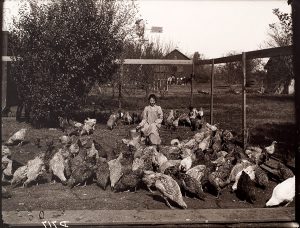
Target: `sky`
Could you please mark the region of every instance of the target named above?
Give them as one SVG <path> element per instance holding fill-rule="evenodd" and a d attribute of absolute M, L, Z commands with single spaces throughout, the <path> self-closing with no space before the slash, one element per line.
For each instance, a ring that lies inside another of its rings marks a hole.
<path fill-rule="evenodd" d="M 230 1 L 224 0 L 205 0 L 161 0 L 157 1 L 147 0 L 139 0 L 140 15 L 146 22 L 146 27 L 157 26 L 163 27 L 163 33 L 151 33 L 146 29 L 146 35 L 150 40 L 159 37 L 160 40 L 166 43 L 171 43 L 183 53 L 189 56 L 193 55 L 197 51 L 202 54 L 207 58 L 214 58 L 221 57 L 232 51 L 240 53 L 244 51 L 258 50 L 267 38 L 268 29 L 268 25 L 278 21 L 276 16 L 272 13 L 272 9 L 277 8 L 284 12 L 291 13 L 291 6 L 287 4 L 286 0 L 277 1 L 265 0 L 258 1 L 252 0 L 247 1 L 241 0 Z"/>
<path fill-rule="evenodd" d="M 137 0 L 137 4 L 139 9 L 139 17 L 143 19 L 146 23 L 146 28 L 150 29 L 153 26 L 163 27 L 163 33 L 150 33 L 150 30 L 146 30 L 145 39 L 157 39 L 166 44 L 170 44 L 188 56 L 192 56 L 197 51 L 206 58 L 214 58 L 221 57 L 232 51 L 239 53 L 243 51 L 250 51 L 259 49 L 268 38 L 268 24 L 278 22 L 277 17 L 272 13 L 272 9 L 277 8 L 284 12 L 291 12 L 291 7 L 287 4 L 287 0 L 208 0 Z M 5 23 L 9 23 L 10 19 L 13 15 L 17 15 L 17 11 L 20 1 L 16 0 L 6 0 L 4 5 Z M 4 25 L 5 30 L 8 25 Z"/>

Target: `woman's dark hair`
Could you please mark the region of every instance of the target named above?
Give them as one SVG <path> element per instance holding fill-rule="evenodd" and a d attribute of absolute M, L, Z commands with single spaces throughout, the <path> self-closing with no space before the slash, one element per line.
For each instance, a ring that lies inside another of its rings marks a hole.
<path fill-rule="evenodd" d="M 156 103 L 157 99 L 157 98 L 155 94 L 150 94 L 148 98 L 149 101 L 152 97 L 155 101 Z"/>

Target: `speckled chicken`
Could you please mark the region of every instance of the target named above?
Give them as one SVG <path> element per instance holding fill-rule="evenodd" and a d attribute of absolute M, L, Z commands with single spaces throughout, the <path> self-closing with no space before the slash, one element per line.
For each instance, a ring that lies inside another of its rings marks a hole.
<path fill-rule="evenodd" d="M 185 173 L 195 179 L 200 183 L 202 183 L 203 178 L 206 174 L 206 172 L 205 172 L 207 168 L 206 165 L 196 165 L 198 166 L 194 166 Z"/>
<path fill-rule="evenodd" d="M 255 182 L 254 182 L 246 172 L 242 171 L 242 173 L 239 179 L 237 186 L 236 194 L 239 199 L 248 201 L 249 202 L 253 204 L 256 200 Z"/>
<path fill-rule="evenodd" d="M 167 175 L 160 173 L 155 173 L 150 171 L 146 171 L 144 175 L 143 180 L 145 184 L 147 184 L 148 188 L 153 185 L 154 185 L 159 192 L 160 192 L 162 196 L 165 200 L 167 205 L 172 209 L 175 209 L 170 204 L 168 200 L 168 199 L 173 201 L 177 203 L 180 206 L 186 210 L 187 206 L 182 197 L 182 196 L 179 185 L 177 183 L 173 178 Z"/>
<path fill-rule="evenodd" d="M 294 173 L 291 171 L 293 170 L 291 170 L 282 163 L 280 161 L 277 166 L 277 173 L 280 180 L 283 181 L 289 178 L 294 176 Z"/>
<path fill-rule="evenodd" d="M 212 149 L 216 152 L 220 151 L 221 149 L 222 151 L 222 141 L 221 137 L 222 133 L 220 130 L 217 130 L 215 133 L 214 137 L 212 139 Z"/>
<path fill-rule="evenodd" d="M 267 187 L 269 183 L 269 179 L 267 174 L 266 173 L 266 172 L 261 169 L 260 166 L 256 165 L 254 169 L 255 175 L 255 181 L 259 187 L 260 186 L 261 188 L 265 188 Z"/>
<path fill-rule="evenodd" d="M 32 182 L 37 180 L 37 178 L 45 172 L 45 165 L 43 160 L 44 156 L 44 153 L 42 153 L 38 155 L 33 159 L 28 161 L 27 164 L 27 165 L 21 167 L 16 170 L 13 176 L 11 183 L 14 187 L 18 185 L 23 183 L 23 186 L 26 187 Z"/>
<path fill-rule="evenodd" d="M 123 174 L 122 165 L 120 161 L 122 159 L 123 155 L 121 152 L 118 157 L 118 158 L 112 160 L 108 162 L 110 173 L 110 179 L 111 187 L 113 190 L 116 184 L 119 180 Z"/>
<path fill-rule="evenodd" d="M 138 169 L 134 171 L 130 170 L 126 170 L 123 174 L 119 181 L 117 183 L 114 188 L 114 191 L 117 192 L 127 191 L 127 190 L 136 192 L 140 187 L 142 182 L 143 172 L 141 169 Z"/>
<path fill-rule="evenodd" d="M 287 179 L 275 186 L 275 187 L 273 190 L 271 198 L 267 201 L 266 206 L 275 206 L 279 205 L 283 203 L 287 203 L 284 205 L 286 206 L 292 202 L 295 196 L 295 190 L 296 192 L 295 185 L 295 176 L 294 176 Z"/>
<path fill-rule="evenodd" d="M 21 129 L 15 133 L 10 137 L 9 138 L 5 144 L 5 145 L 9 146 L 18 145 L 22 145 L 24 143 L 26 135 L 27 129 L 25 128 L 23 128 Z"/>
<path fill-rule="evenodd" d="M 82 163 L 81 163 L 73 169 L 70 177 L 68 180 L 68 185 L 71 189 L 72 188 L 76 185 L 78 185 L 84 183 L 84 187 L 86 184 L 86 183 L 88 180 L 93 178 L 95 167 L 94 162 L 92 158 L 86 157 L 83 161 Z"/>
<path fill-rule="evenodd" d="M 109 165 L 108 164 L 104 159 L 100 158 L 97 161 L 97 163 L 95 169 L 96 181 L 97 185 L 101 187 L 104 190 L 106 190 L 106 187 L 109 185 L 110 177 Z"/>
<path fill-rule="evenodd" d="M 182 185 L 185 191 L 186 192 L 190 193 L 196 196 L 198 199 L 205 200 L 206 196 L 204 192 L 203 191 L 202 187 L 201 182 L 198 181 L 194 178 L 187 174 L 179 172 L 179 174 L 178 176 L 182 183 Z"/>
<path fill-rule="evenodd" d="M 232 164 L 230 159 L 225 159 L 225 161 L 223 165 L 217 167 L 216 170 L 208 175 L 208 180 L 210 184 L 214 187 L 217 192 L 217 199 L 221 193 L 221 189 L 227 185 L 226 181 L 229 176 L 231 171 L 233 167 L 233 164 Z"/>

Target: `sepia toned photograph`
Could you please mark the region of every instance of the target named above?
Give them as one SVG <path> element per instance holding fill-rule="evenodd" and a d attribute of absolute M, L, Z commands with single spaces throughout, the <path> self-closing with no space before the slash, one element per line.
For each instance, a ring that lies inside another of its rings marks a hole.
<path fill-rule="evenodd" d="M 297 186 L 295 178 L 297 154 L 299 150 L 297 93 L 295 27 L 299 5 L 296 0 L 186 0 L 5 0 L 1 2 L 2 24 L 1 41 L 2 119 L 2 182 L 1 227 L 81 227 L 85 226 L 188 227 L 299 227 L 296 217 Z"/>

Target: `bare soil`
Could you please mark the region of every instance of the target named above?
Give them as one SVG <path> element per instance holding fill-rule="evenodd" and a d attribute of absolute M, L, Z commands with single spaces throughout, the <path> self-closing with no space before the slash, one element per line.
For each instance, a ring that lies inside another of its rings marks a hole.
<path fill-rule="evenodd" d="M 154 195 L 142 188 L 135 193 L 128 192 L 118 193 L 112 192 L 109 187 L 105 192 L 94 183 L 84 187 L 80 186 L 70 189 L 60 183 L 41 183 L 38 185 L 32 185 L 27 188 L 17 187 L 13 189 L 10 185 L 4 187 L 12 193 L 12 198 L 8 199 L 2 199 L 2 210 L 8 211 L 17 210 L 45 210 L 98 209 L 105 209 L 109 210 L 116 209 L 169 209 L 156 191 Z M 25 123 L 17 123 L 14 118 L 2 118 L 2 142 L 6 141 L 9 135 L 14 132 L 23 127 L 28 128 L 28 143 L 20 147 L 16 146 L 12 148 L 12 159 L 21 164 L 25 164 L 28 160 L 33 158 L 38 152 L 44 148 L 39 149 L 34 143 L 35 138 L 41 138 L 42 146 L 45 138 L 51 138 L 55 139 L 55 144 L 58 145 L 58 138 L 63 134 L 61 130 L 55 129 L 35 129 Z M 207 193 L 207 197 L 205 201 L 188 198 L 184 198 L 189 209 L 216 208 L 253 208 L 264 207 L 265 203 L 271 196 L 273 188 L 277 183 L 270 178 L 270 182 L 266 189 L 256 188 L 256 202 L 252 204 L 240 201 L 235 194 L 230 192 L 231 185 L 222 190 L 222 194 L 218 200 L 212 193 Z M 116 143 L 123 138 L 128 138 L 129 129 L 133 128 L 133 125 L 122 125 L 118 126 L 112 130 L 108 130 L 105 124 L 97 124 L 93 137 L 108 151 L 116 147 Z M 168 145 L 171 139 L 178 137 L 185 139 L 189 138 L 196 133 L 190 130 L 190 128 L 181 126 L 174 133 L 163 126 L 161 130 L 162 144 Z M 269 137 L 273 137 L 272 132 L 279 128 L 273 125 L 268 128 L 264 128 L 265 132 L 269 130 Z M 278 131 L 275 135 L 284 135 L 286 132 Z M 285 152 L 281 150 L 276 152 L 279 154 Z M 295 207 L 294 202 L 288 206 Z M 258 128 L 257 132 L 262 133 Z M 285 141 L 286 145 L 290 142 Z"/>

